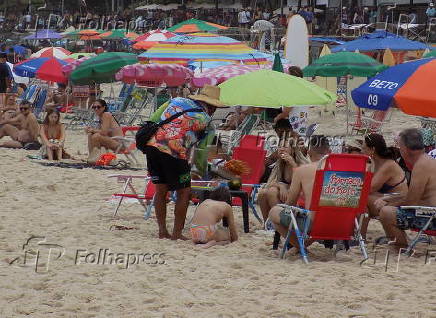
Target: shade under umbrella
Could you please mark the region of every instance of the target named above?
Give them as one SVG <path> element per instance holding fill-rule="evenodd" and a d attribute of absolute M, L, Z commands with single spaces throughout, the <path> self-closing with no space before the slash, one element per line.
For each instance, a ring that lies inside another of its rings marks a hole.
<path fill-rule="evenodd" d="M 406 114 L 419 116 L 436 117 L 436 93 L 434 81 L 436 77 L 436 58 L 427 58 L 413 61 L 397 65 L 389 68 L 373 77 L 351 92 L 353 100 L 359 107 L 385 111 L 391 106 L 397 106 Z"/>
<path fill-rule="evenodd" d="M 89 59 L 84 62 L 70 74 L 70 80 L 77 85 L 87 85 L 95 83 L 107 83 L 115 81 L 115 73 L 119 71 L 123 66 L 138 63 L 137 55 L 129 53 L 113 52 L 103 53 Z"/>
<path fill-rule="evenodd" d="M 177 87 L 189 82 L 193 76 L 193 72 L 189 69 L 181 65 L 175 64 L 141 64 L 137 64 L 129 65 L 122 68 L 114 77 L 118 80 L 127 83 L 138 83 L 139 85 L 151 87 L 158 87 L 165 85 L 168 87 Z"/>
<path fill-rule="evenodd" d="M 337 99 L 335 95 L 306 80 L 271 70 L 260 70 L 231 78 L 218 86 L 221 88 L 220 99 L 224 104 L 235 106 L 239 105 L 272 108 L 278 108 L 284 106 L 325 105 L 333 102 Z"/>
<path fill-rule="evenodd" d="M 366 77 L 373 76 L 379 72 L 387 68 L 387 66 L 380 63 L 368 56 L 363 54 L 351 52 L 339 52 L 325 55 L 316 60 L 310 65 L 303 69 L 304 76 L 309 77 L 313 76 L 332 77 L 338 77 L 350 75 L 361 77 Z"/>

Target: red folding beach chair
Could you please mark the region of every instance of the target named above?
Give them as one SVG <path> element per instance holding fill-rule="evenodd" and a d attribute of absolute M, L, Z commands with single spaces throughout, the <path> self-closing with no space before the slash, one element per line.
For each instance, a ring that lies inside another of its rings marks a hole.
<path fill-rule="evenodd" d="M 250 173 L 245 175 L 241 175 L 241 180 L 243 185 L 241 189 L 248 193 L 249 198 L 248 203 L 253 213 L 259 222 L 263 223 L 262 219 L 260 218 L 255 206 L 255 198 L 258 190 L 260 186 L 259 182 L 264 172 L 265 167 L 264 164 L 266 155 L 266 151 L 262 148 L 252 148 L 234 147 L 233 152 L 232 159 L 239 160 L 246 162 L 250 168 Z M 233 198 L 233 204 L 237 206 L 241 206 L 243 204 L 239 198 Z"/>
<path fill-rule="evenodd" d="M 256 135 L 244 135 L 241 140 L 239 146 L 239 147 L 243 148 L 258 149 L 264 149 L 265 142 L 265 138 L 264 136 Z"/>
<path fill-rule="evenodd" d="M 111 138 L 117 140 L 120 144 L 118 148 L 115 151 L 116 154 L 120 154 L 125 156 L 129 162 L 135 164 L 135 166 L 139 166 L 139 162 L 135 155 L 134 151 L 136 151 L 136 142 L 134 134 L 139 130 L 139 126 L 123 126 L 121 128 L 124 136 L 116 136 Z M 131 133 L 129 137 L 129 132 Z"/>
<path fill-rule="evenodd" d="M 373 171 L 373 165 L 370 158 L 364 155 L 336 154 L 330 154 L 320 160 L 315 177 L 310 211 L 299 208 L 284 205 L 285 209 L 292 211 L 292 220 L 285 243 L 280 256 L 283 257 L 288 247 L 291 234 L 295 231 L 300 247 L 300 252 L 303 259 L 307 264 L 308 260 L 304 245 L 305 239 L 320 240 L 349 241 L 354 239 L 359 243 L 364 259 L 368 258 L 364 242 L 360 233 L 360 226 L 357 218 L 365 212 L 368 198 Z"/>
<path fill-rule="evenodd" d="M 137 200 L 144 208 L 144 219 L 148 219 L 151 215 L 151 211 L 152 209 L 155 192 L 155 185 L 151 181 L 150 177 L 145 176 L 121 175 L 109 175 L 109 177 L 115 177 L 119 183 L 123 183 L 123 189 L 122 193 L 117 193 L 113 194 L 113 197 L 119 198 L 117 205 L 113 214 L 113 218 L 116 216 L 121 205 L 121 204 L 125 198 L 132 198 Z M 143 179 L 145 182 L 144 190 L 142 194 L 138 193 L 138 192 L 133 184 L 133 179 Z"/>
<path fill-rule="evenodd" d="M 372 133 L 380 133 L 383 124 L 389 121 L 393 113 L 389 110 L 385 111 L 376 110 L 371 113 L 371 116 L 366 116 L 362 115 L 362 110 L 359 108 L 357 112 L 356 119 L 355 123 L 348 124 L 351 126 L 352 134 L 354 133 L 357 135 L 364 135 Z"/>

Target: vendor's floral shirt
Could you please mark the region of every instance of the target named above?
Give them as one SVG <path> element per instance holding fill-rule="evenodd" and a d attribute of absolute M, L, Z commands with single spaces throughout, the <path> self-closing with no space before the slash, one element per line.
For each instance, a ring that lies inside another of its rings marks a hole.
<path fill-rule="evenodd" d="M 156 134 L 148 143 L 149 146 L 153 146 L 157 148 L 161 151 L 170 155 L 176 158 L 188 160 L 189 158 L 191 148 L 203 137 L 211 118 L 206 112 L 188 112 L 178 117 L 171 122 L 159 128 Z M 161 122 L 175 114 L 191 108 L 198 108 L 202 109 L 202 107 L 192 100 L 185 98 L 173 98 L 161 116 Z"/>

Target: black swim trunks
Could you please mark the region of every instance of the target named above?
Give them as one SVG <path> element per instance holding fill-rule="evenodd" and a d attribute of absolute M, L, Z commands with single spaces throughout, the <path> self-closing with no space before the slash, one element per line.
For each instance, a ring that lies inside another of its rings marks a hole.
<path fill-rule="evenodd" d="M 167 184 L 169 192 L 190 187 L 191 185 L 191 175 L 190 177 L 191 167 L 186 160 L 176 158 L 166 153 L 160 151 L 155 147 L 151 146 L 147 146 L 145 150 L 147 161 L 147 168 L 152 180 L 153 184 Z"/>

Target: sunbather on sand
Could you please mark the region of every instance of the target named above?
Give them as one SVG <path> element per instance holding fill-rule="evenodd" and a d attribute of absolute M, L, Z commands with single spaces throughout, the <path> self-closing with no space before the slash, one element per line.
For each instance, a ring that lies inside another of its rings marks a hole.
<path fill-rule="evenodd" d="M 191 228 L 192 242 L 202 247 L 207 248 L 216 245 L 224 245 L 237 240 L 238 236 L 235 223 L 231 205 L 231 197 L 228 187 L 220 186 L 211 192 L 208 199 L 202 202 L 197 208 L 192 221 Z M 228 229 L 220 228 L 219 223 L 225 218 L 227 221 Z"/>
<path fill-rule="evenodd" d="M 60 121 L 60 113 L 56 110 L 50 110 L 47 114 L 42 125 L 41 124 L 40 134 L 44 147 L 44 156 L 46 155 L 49 160 L 61 160 L 63 151 L 65 136 L 65 130 L 64 126 Z"/>
<path fill-rule="evenodd" d="M 19 114 L 19 108 L 15 100 L 16 98 L 17 97 L 11 94 L 6 96 L 6 102 L 4 107 L 0 107 L 0 120 L 9 120 L 13 118 Z"/>
<path fill-rule="evenodd" d="M 328 154 L 330 150 L 328 140 L 323 136 L 312 136 L 310 143 L 309 154 L 314 162 L 299 167 L 295 169 L 288 194 L 286 204 L 292 206 L 296 206 L 301 193 L 303 193 L 305 201 L 305 208 L 308 209 L 310 208 L 312 192 L 316 173 L 319 162 L 324 155 Z M 270 210 L 269 218 L 273 223 L 276 230 L 284 237 L 286 237 L 291 220 L 291 215 L 281 206 L 277 205 Z M 290 241 L 293 246 L 298 246 L 298 243 L 294 234 Z M 297 215 L 297 220 L 300 218 Z"/>
<path fill-rule="evenodd" d="M 112 139 L 112 137 L 117 136 L 122 136 L 123 134 L 120 126 L 110 112 L 107 111 L 107 105 L 105 101 L 100 98 L 93 103 L 92 108 L 96 114 L 99 119 L 99 123 L 98 128 L 86 127 L 85 130 L 88 135 L 88 139 L 89 161 L 93 161 L 98 159 L 99 154 L 95 154 L 96 151 L 100 151 L 101 146 L 102 147 L 115 151 L 120 145 L 119 141 Z"/>
<path fill-rule="evenodd" d="M 0 120 L 0 139 L 6 136 L 10 136 L 12 140 L 0 144 L 0 147 L 13 148 L 22 148 L 25 144 L 39 141 L 38 140 L 39 132 L 39 125 L 36 118 L 32 112 L 30 103 L 27 101 L 22 101 L 19 108 L 21 113 L 17 116 L 7 120 Z"/>

